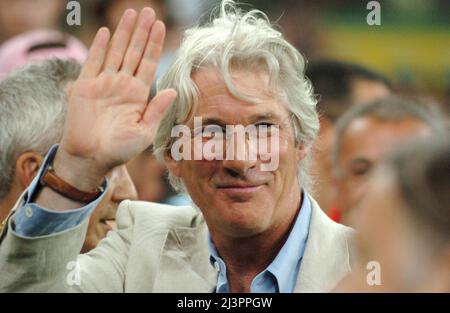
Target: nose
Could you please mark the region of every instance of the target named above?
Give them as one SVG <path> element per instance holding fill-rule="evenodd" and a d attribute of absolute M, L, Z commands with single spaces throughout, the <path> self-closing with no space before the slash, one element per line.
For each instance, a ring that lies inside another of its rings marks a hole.
<path fill-rule="evenodd" d="M 110 179 L 110 185 L 112 189 L 112 201 L 119 203 L 120 202 L 127 199 L 132 200 L 137 200 L 137 191 L 133 182 L 125 165 L 121 165 L 114 168 L 112 171 Z"/>
<path fill-rule="evenodd" d="M 238 176 L 242 177 L 246 176 L 249 170 L 256 167 L 256 161 L 242 160 L 223 160 L 223 165 L 225 169 L 228 173 L 234 177 Z"/>
<path fill-rule="evenodd" d="M 223 166 L 227 172 L 233 176 L 245 176 L 250 169 L 256 168 L 258 161 L 256 156 L 249 152 L 250 146 L 247 142 L 247 140 L 239 142 L 239 140 L 235 140 L 227 143 L 226 154 L 224 159 L 222 162 Z M 228 151 L 228 149 L 233 149 L 233 153 L 229 153 L 232 151 Z"/>

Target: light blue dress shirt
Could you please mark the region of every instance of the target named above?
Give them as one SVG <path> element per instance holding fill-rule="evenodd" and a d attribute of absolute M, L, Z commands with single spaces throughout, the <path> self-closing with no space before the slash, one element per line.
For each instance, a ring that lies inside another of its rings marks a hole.
<path fill-rule="evenodd" d="M 103 193 L 94 201 L 81 208 L 67 211 L 56 211 L 44 208 L 32 202 L 40 179 L 56 153 L 58 146 L 54 145 L 49 151 L 38 174 L 30 185 L 24 197 L 24 201 L 15 216 L 13 231 L 19 236 L 28 238 L 49 235 L 67 230 L 80 224 L 88 218 L 107 192 L 108 184 L 105 180 Z M 254 278 L 251 285 L 251 292 L 272 293 L 280 292 L 289 293 L 294 291 L 308 235 L 312 208 L 308 194 L 303 193 L 303 199 L 300 211 L 285 243 L 271 264 Z M 229 292 L 229 286 L 227 278 L 226 265 L 220 257 L 209 235 L 210 261 L 219 271 L 216 292 L 221 293 Z"/>
<path fill-rule="evenodd" d="M 17 211 L 13 225 L 13 230 L 18 235 L 22 237 L 34 237 L 43 236 L 56 233 L 61 232 L 74 227 L 80 224 L 89 217 L 95 208 L 101 201 L 106 193 L 108 186 L 107 180 L 103 185 L 104 191 L 97 199 L 81 208 L 68 211 L 57 211 L 44 208 L 31 201 L 35 198 L 35 193 L 44 172 L 51 163 L 57 151 L 58 145 L 54 145 L 47 154 L 44 160 L 43 165 L 25 193 L 23 205 Z"/>
<path fill-rule="evenodd" d="M 292 228 L 287 240 L 275 258 L 270 265 L 253 279 L 250 290 L 253 293 L 292 293 L 295 288 L 298 275 L 308 236 L 312 210 L 309 196 L 303 192 L 303 199 L 300 211 Z M 217 268 L 219 272 L 216 293 L 230 293 L 229 284 L 227 278 L 227 271 L 225 263 L 219 255 L 209 235 L 209 246 L 211 263 Z"/>

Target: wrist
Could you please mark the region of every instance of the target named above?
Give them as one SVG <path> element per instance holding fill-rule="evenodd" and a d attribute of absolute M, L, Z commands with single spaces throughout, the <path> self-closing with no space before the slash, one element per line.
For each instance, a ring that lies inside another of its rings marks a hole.
<path fill-rule="evenodd" d="M 95 191 L 103 182 L 107 173 L 107 170 L 103 169 L 92 159 L 75 156 L 67 152 L 61 147 L 59 147 L 53 161 L 53 168 L 56 175 L 69 184 L 80 190 L 87 191 Z"/>

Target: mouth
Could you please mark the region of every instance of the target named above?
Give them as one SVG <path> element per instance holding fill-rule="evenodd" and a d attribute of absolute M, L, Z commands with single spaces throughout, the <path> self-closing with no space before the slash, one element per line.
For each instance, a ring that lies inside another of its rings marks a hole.
<path fill-rule="evenodd" d="M 229 185 L 225 185 L 217 186 L 216 188 L 231 197 L 250 197 L 261 190 L 263 188 L 264 184 L 227 184 Z"/>

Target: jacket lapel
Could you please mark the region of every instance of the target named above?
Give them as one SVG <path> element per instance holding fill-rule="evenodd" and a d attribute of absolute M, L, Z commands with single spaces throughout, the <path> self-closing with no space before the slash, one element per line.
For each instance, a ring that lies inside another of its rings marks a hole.
<path fill-rule="evenodd" d="M 161 255 L 159 268 L 154 287 L 154 292 L 186 292 L 191 293 L 198 292 L 209 293 L 214 292 L 217 282 L 218 273 L 209 261 L 209 252 L 207 242 L 207 226 L 202 220 L 196 227 L 179 227 L 169 231 Z"/>
<path fill-rule="evenodd" d="M 312 213 L 310 225 L 310 229 L 303 258 L 301 264 L 294 293 L 295 292 L 326 292 L 331 290 L 350 270 L 350 260 L 348 241 L 348 237 L 351 233 L 350 228 L 338 224 L 329 219 L 320 208 L 315 200 L 310 198 L 312 205 Z"/>

